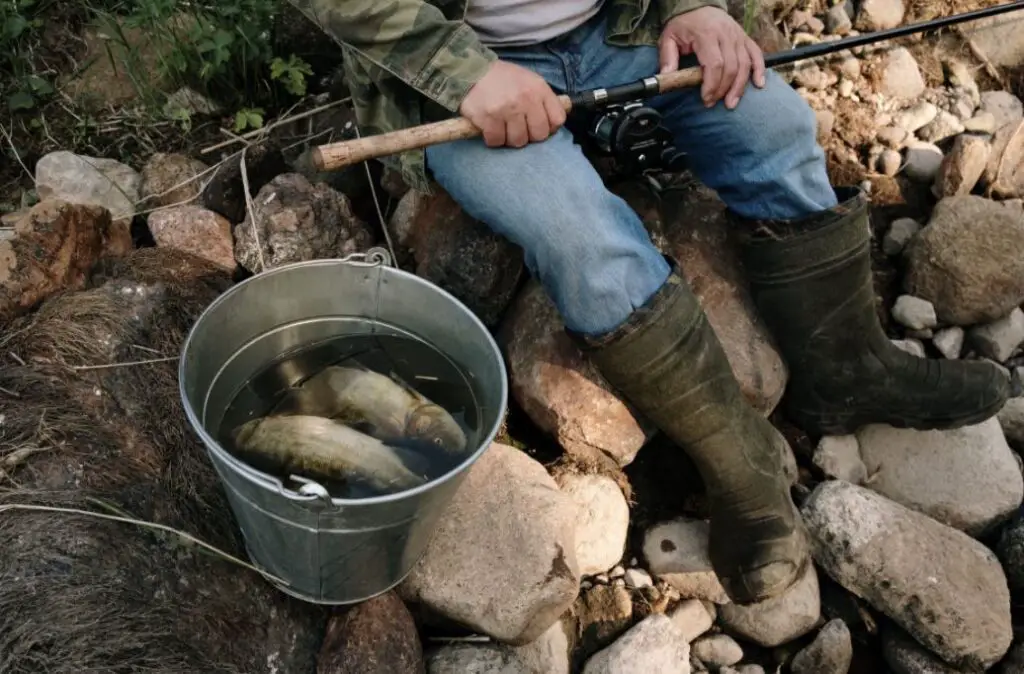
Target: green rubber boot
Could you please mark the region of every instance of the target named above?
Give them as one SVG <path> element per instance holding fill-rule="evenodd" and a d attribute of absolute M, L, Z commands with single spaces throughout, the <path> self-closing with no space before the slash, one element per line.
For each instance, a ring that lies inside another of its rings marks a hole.
<path fill-rule="evenodd" d="M 790 482 L 784 470 L 783 453 L 791 451 L 783 436 L 745 400 L 722 347 L 690 287 L 675 267 L 665 286 L 621 328 L 597 341 L 572 335 L 610 384 L 692 458 L 705 483 L 710 506 L 710 557 L 713 568 L 730 600 L 741 605 L 777 596 L 799 577 L 809 560 L 807 537 L 789 492 Z"/>
<path fill-rule="evenodd" d="M 954 428 L 980 422 L 997 413 L 1011 394 L 1009 378 L 995 365 L 980 361 L 952 361 L 915 357 L 892 344 L 878 321 L 871 273 L 869 224 L 866 198 L 856 187 L 836 188 L 840 206 L 803 221 L 754 222 L 732 217 L 740 222 L 742 259 L 755 303 L 788 364 L 790 376 L 783 404 L 790 418 L 806 432 L 827 435 L 850 434 L 866 424 L 878 423 L 921 430 Z"/>

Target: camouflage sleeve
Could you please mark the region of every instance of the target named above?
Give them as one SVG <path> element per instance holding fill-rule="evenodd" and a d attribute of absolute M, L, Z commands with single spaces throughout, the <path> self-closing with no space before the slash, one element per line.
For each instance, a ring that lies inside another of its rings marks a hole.
<path fill-rule="evenodd" d="M 482 44 L 473 30 L 461 21 L 450 20 L 436 7 L 422 0 L 290 0 L 295 6 L 333 38 L 451 111 L 456 113 L 467 92 L 486 72 L 497 56 Z"/>
<path fill-rule="evenodd" d="M 680 14 L 705 6 L 714 6 L 728 12 L 728 6 L 726 0 L 657 0 L 663 23 Z"/>

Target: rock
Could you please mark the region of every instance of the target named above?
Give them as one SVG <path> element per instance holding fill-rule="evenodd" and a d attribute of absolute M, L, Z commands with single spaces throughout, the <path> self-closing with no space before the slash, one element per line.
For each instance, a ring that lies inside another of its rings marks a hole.
<path fill-rule="evenodd" d="M 956 138 L 950 150 L 941 163 L 934 185 L 934 193 L 937 198 L 968 195 L 975 187 L 986 169 L 990 152 L 990 146 L 984 138 L 969 134 L 963 134 Z"/>
<path fill-rule="evenodd" d="M 901 149 L 912 136 L 911 132 L 904 128 L 897 126 L 885 126 L 878 130 L 876 137 L 880 143 L 892 149 Z"/>
<path fill-rule="evenodd" d="M 926 352 L 922 343 L 918 339 L 909 338 L 911 339 L 895 340 L 891 340 L 895 346 L 911 354 L 920 358 L 926 358 Z"/>
<path fill-rule="evenodd" d="M 375 242 L 368 226 L 353 213 L 351 204 L 346 196 L 323 183 L 312 184 L 304 177 L 295 173 L 286 173 L 278 176 L 266 184 L 254 198 L 255 227 L 251 216 L 246 216 L 245 221 L 235 227 L 235 257 L 244 268 L 255 273 L 290 263 L 327 258 L 341 258 L 353 253 L 364 252 Z"/>
<path fill-rule="evenodd" d="M 830 79 L 828 73 L 815 63 L 808 63 L 794 70 L 793 75 L 793 81 L 797 86 L 806 88 L 807 90 L 814 91 L 825 89 L 830 85 Z"/>
<path fill-rule="evenodd" d="M 153 212 L 148 216 L 147 224 L 157 246 L 176 248 L 201 256 L 229 270 L 235 270 L 236 264 L 233 249 L 231 225 L 223 216 L 202 207 L 193 205 L 181 205 Z"/>
<path fill-rule="evenodd" d="M 964 122 L 964 128 L 966 132 L 993 135 L 997 129 L 997 125 L 995 116 L 992 112 L 986 111 L 980 111 L 972 117 Z"/>
<path fill-rule="evenodd" d="M 883 239 L 882 246 L 883 250 L 887 255 L 894 256 L 900 253 L 904 249 L 906 245 L 921 229 L 921 225 L 915 220 L 911 218 L 901 218 L 894 221 L 885 235 Z"/>
<path fill-rule="evenodd" d="M 700 183 L 678 192 L 678 196 L 665 200 L 665 233 L 668 243 L 666 252 L 679 262 L 683 274 L 696 295 L 723 347 L 732 369 L 747 400 L 765 416 L 770 415 L 781 400 L 788 377 L 788 370 L 776 347 L 774 340 L 754 307 L 732 237 L 736 231 L 727 221 L 724 202 Z"/>
<path fill-rule="evenodd" d="M 1009 518 L 1024 498 L 1024 483 L 997 419 L 991 418 L 978 424 L 945 431 L 922 431 L 894 428 L 883 425 L 870 425 L 857 432 L 861 456 L 872 478 L 870 488 L 892 500 L 976 537 L 982 535 Z"/>
<path fill-rule="evenodd" d="M 633 589 L 641 589 L 653 586 L 653 582 L 649 574 L 641 569 L 630 569 L 624 573 L 625 585 Z"/>
<path fill-rule="evenodd" d="M 813 564 L 808 564 L 804 573 L 799 580 L 785 592 L 778 596 L 759 603 L 747 605 L 726 604 L 719 607 L 719 620 L 724 630 L 734 635 L 767 648 L 772 648 L 797 639 L 810 632 L 817 624 L 821 616 L 820 596 L 817 572 Z"/>
<path fill-rule="evenodd" d="M 702 601 L 697 599 L 687 599 L 679 603 L 669 615 L 683 633 L 687 642 L 691 642 L 709 630 L 713 625 L 715 616 L 710 612 Z"/>
<path fill-rule="evenodd" d="M 746 664 L 744 665 L 739 665 L 735 668 L 731 667 L 726 667 L 719 670 L 718 674 L 765 674 L 765 670 L 760 665 L 752 664 Z"/>
<path fill-rule="evenodd" d="M 997 414 L 997 418 L 1006 437 L 1010 442 L 1024 444 L 1024 398 L 1016 397 L 1007 400 L 1003 407 Z"/>
<path fill-rule="evenodd" d="M 860 78 L 862 70 L 860 60 L 851 54 L 841 58 L 839 62 L 839 72 L 846 78 L 852 81 L 856 81 Z"/>
<path fill-rule="evenodd" d="M 975 325 L 967 333 L 967 338 L 971 344 L 982 356 L 992 359 L 1004 364 L 1024 341 L 1024 314 L 1019 307 L 1015 307 L 1007 316 L 986 324 Z"/>
<path fill-rule="evenodd" d="M 1017 642 L 1011 648 L 1004 660 L 993 670 L 994 674 L 1020 674 L 1024 669 L 1024 642 Z"/>
<path fill-rule="evenodd" d="M 851 634 L 845 622 L 840 619 L 832 619 L 824 625 L 809 645 L 796 654 L 791 664 L 792 674 L 847 674 L 852 663 L 853 653 Z"/>
<path fill-rule="evenodd" d="M 710 527 L 706 521 L 686 518 L 678 518 L 654 526 L 644 535 L 643 554 L 653 575 L 674 587 L 683 599 L 691 598 L 708 600 L 717 604 L 726 604 L 731 601 L 719 581 L 711 565 L 708 549 Z"/>
<path fill-rule="evenodd" d="M 690 674 L 689 659 L 689 646 L 682 633 L 672 620 L 662 614 L 652 614 L 632 627 L 610 646 L 590 657 L 582 670 L 583 674 L 633 674 L 644 671 L 662 674 Z"/>
<path fill-rule="evenodd" d="M 1018 97 L 1007 91 L 986 91 L 981 94 L 980 107 L 982 112 L 990 113 L 995 118 L 994 127 L 998 129 L 1008 124 L 1019 122 L 1024 119 L 1024 104 Z"/>
<path fill-rule="evenodd" d="M 736 664 L 743 659 L 743 651 L 740 645 L 732 638 L 724 634 L 717 634 L 700 637 L 691 643 L 691 652 L 706 665 L 717 668 Z"/>
<path fill-rule="evenodd" d="M 826 13 L 825 23 L 827 32 L 836 35 L 846 35 L 852 29 L 852 21 L 844 5 L 841 3 L 832 6 Z"/>
<path fill-rule="evenodd" d="M 416 263 L 415 272 L 420 276 L 442 287 L 470 308 L 488 328 L 492 328 L 498 325 L 506 309 L 512 301 L 524 273 L 522 250 L 478 221 L 468 216 L 446 192 L 438 189 L 434 194 L 424 199 L 411 227 L 409 242 Z"/>
<path fill-rule="evenodd" d="M 579 642 L 576 657 L 583 659 L 606 647 L 627 630 L 633 624 L 633 604 L 630 592 L 624 587 L 605 585 L 597 585 L 579 595 L 572 612 L 578 617 L 578 630 Z"/>
<path fill-rule="evenodd" d="M 892 311 L 893 318 L 902 325 L 914 330 L 934 329 L 938 325 L 934 307 L 931 302 L 909 295 L 902 295 L 897 298 Z"/>
<path fill-rule="evenodd" d="M 222 215 L 234 224 L 242 222 L 247 216 L 247 208 L 245 186 L 242 176 L 242 161 L 243 157 L 241 153 L 228 157 L 208 176 L 209 180 L 200 197 L 199 204 Z M 261 143 L 247 147 L 244 154 L 245 172 L 248 178 L 249 196 L 253 198 L 273 179 L 282 174 L 291 171 L 280 149 L 267 143 Z"/>
<path fill-rule="evenodd" d="M 980 91 L 977 83 L 967 63 L 961 60 L 952 57 L 943 59 L 943 64 L 945 71 L 948 84 L 956 90 L 960 90 L 966 93 L 974 106 L 980 105 Z"/>
<path fill-rule="evenodd" d="M 959 358 L 965 341 L 965 330 L 957 325 L 937 331 L 932 341 L 935 347 L 948 359 L 954 360 Z"/>
<path fill-rule="evenodd" d="M 944 110 L 939 110 L 935 119 L 920 129 L 918 134 L 922 140 L 932 143 L 938 143 L 946 139 L 957 135 L 964 132 L 965 129 L 963 124 L 958 117 Z"/>
<path fill-rule="evenodd" d="M 890 149 L 884 149 L 879 155 L 877 163 L 877 171 L 882 174 L 891 177 L 897 175 L 902 165 L 902 156 L 896 150 Z"/>
<path fill-rule="evenodd" d="M 1024 121 L 1012 122 L 997 129 L 993 139 L 983 177 L 987 195 L 999 198 L 1015 198 L 1024 196 Z"/>
<path fill-rule="evenodd" d="M 426 671 L 430 674 L 535 674 L 535 672 L 512 651 L 499 645 L 487 644 L 451 644 L 428 653 L 426 660 Z M 366 671 L 389 671 L 383 670 L 365 670 Z"/>
<path fill-rule="evenodd" d="M 920 183 L 933 183 L 940 170 L 944 158 L 942 151 L 935 145 L 921 141 L 910 141 L 905 149 L 904 173 L 911 179 Z"/>
<path fill-rule="evenodd" d="M 185 86 L 176 90 L 168 96 L 162 109 L 165 115 L 171 117 L 175 111 L 183 111 L 192 116 L 203 115 L 218 115 L 224 110 L 217 102 L 189 87 Z"/>
<path fill-rule="evenodd" d="M 861 32 L 883 30 L 896 27 L 902 23 L 905 11 L 902 0 L 864 0 L 859 6 L 854 25 L 857 30 Z"/>
<path fill-rule="evenodd" d="M 392 672 L 396 674 L 415 674 L 425 672 L 422 649 L 414 618 L 396 593 L 392 591 L 358 604 L 332 618 L 328 625 L 317 663 L 317 674 L 359 674 L 369 671 Z"/>
<path fill-rule="evenodd" d="M 629 507 L 621 490 L 614 480 L 606 476 L 569 474 L 560 481 L 561 490 L 572 499 L 578 509 L 576 533 L 576 555 L 580 573 L 587 576 L 607 571 L 619 561 L 624 553 L 629 523 Z"/>
<path fill-rule="evenodd" d="M 1021 15 L 1019 11 L 1009 15 L 981 18 L 964 26 L 964 32 L 993 65 L 1014 67 L 1024 63 L 1024 39 L 1020 29 Z"/>
<path fill-rule="evenodd" d="M 183 154 L 171 153 L 156 153 L 142 168 L 140 189 L 141 207 L 145 209 L 152 209 L 193 203 L 201 194 L 203 181 L 209 178 L 209 174 L 203 175 L 210 168 L 203 162 Z"/>
<path fill-rule="evenodd" d="M 136 205 L 139 200 L 142 177 L 135 169 L 115 160 L 75 154 L 67 151 L 57 151 L 44 155 L 37 163 L 35 169 L 36 190 L 40 200 L 54 199 L 76 204 L 97 205 L 109 209 L 113 227 L 127 231 L 136 211 Z M 118 253 L 123 254 L 129 250 L 125 248 Z"/>
<path fill-rule="evenodd" d="M 903 111 L 896 116 L 895 121 L 896 125 L 911 134 L 915 133 L 919 130 L 933 122 L 939 114 L 939 109 L 935 104 L 928 101 L 920 101 Z"/>
<path fill-rule="evenodd" d="M 880 92 L 888 98 L 908 100 L 916 99 L 924 93 L 926 85 L 917 62 L 909 51 L 901 46 L 889 51 L 885 59 L 880 85 Z M 884 3 L 891 2 L 903 4 L 898 0 L 868 0 L 862 7 L 875 3 Z"/>
<path fill-rule="evenodd" d="M 845 98 L 849 98 L 853 95 L 854 91 L 854 84 L 850 79 L 844 79 L 840 81 L 838 89 L 840 96 Z"/>
<path fill-rule="evenodd" d="M 893 670 L 894 674 L 964 674 L 964 670 L 950 666 L 923 647 L 903 631 L 889 622 L 881 631 L 882 653 L 885 662 Z"/>
<path fill-rule="evenodd" d="M 559 620 L 537 639 L 527 644 L 516 647 L 507 647 L 528 667 L 530 672 L 541 672 L 553 674 L 570 674 L 570 660 L 571 640 L 564 620 Z"/>
<path fill-rule="evenodd" d="M 863 483 L 868 477 L 866 467 L 861 457 L 856 435 L 846 435 L 844 436 L 825 436 L 820 439 L 812 458 L 812 462 L 829 478 L 843 480 L 857 484 Z"/>
<path fill-rule="evenodd" d="M 908 631 L 920 643 L 953 666 L 988 668 L 1007 652 L 1012 638 L 1010 599 L 1005 576 L 994 554 L 980 543 L 961 532 L 899 504 L 874 491 L 842 481 L 821 482 L 800 507 L 811 537 L 815 562 L 839 584 Z"/>
<path fill-rule="evenodd" d="M 649 429 L 639 415 L 614 392 L 594 365 L 584 357 L 565 332 L 563 323 L 555 307 L 539 282 L 532 278 L 522 290 L 509 311 L 501 330 L 500 340 L 505 347 L 513 397 L 537 426 L 554 437 L 566 453 L 585 459 L 609 457 L 620 467 L 631 463 L 648 438 Z"/>
<path fill-rule="evenodd" d="M 123 250 L 131 250 L 131 241 L 126 229 L 114 226 L 108 210 L 100 206 L 87 204 L 74 204 L 50 198 L 37 203 L 14 227 L 14 237 L 0 241 L 0 322 L 5 324 L 12 318 L 29 310 L 51 295 L 64 291 L 77 290 L 84 287 L 93 265 L 104 255 L 119 256 Z"/>
<path fill-rule="evenodd" d="M 1024 590 L 1024 519 L 1018 514 L 1001 533 L 1000 537 L 994 549 L 1001 563 L 1006 574 L 1009 588 L 1015 592 Z"/>
<path fill-rule="evenodd" d="M 1024 218 L 997 203 L 975 195 L 948 197 L 938 201 L 927 226 L 910 242 L 905 251 L 907 269 L 903 285 L 906 292 L 932 302 L 941 323 L 965 326 L 998 320 L 1024 301 Z"/>
<path fill-rule="evenodd" d="M 428 549 L 398 589 L 406 601 L 418 602 L 435 613 L 508 644 L 523 645 L 541 636 L 575 600 L 580 578 L 575 553 L 575 508 L 570 497 L 561 492 L 542 464 L 517 449 L 494 442 L 470 470 L 439 523 Z"/>
<path fill-rule="evenodd" d="M 400 199 L 391 216 L 389 223 L 389 230 L 394 238 L 397 246 L 404 248 L 409 248 L 415 218 L 423 207 L 426 197 L 423 193 L 416 190 L 408 190 Z"/>

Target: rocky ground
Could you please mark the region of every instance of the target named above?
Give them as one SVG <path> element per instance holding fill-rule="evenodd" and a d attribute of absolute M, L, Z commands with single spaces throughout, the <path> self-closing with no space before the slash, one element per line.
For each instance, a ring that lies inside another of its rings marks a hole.
<path fill-rule="evenodd" d="M 132 164 L 68 151 L 49 152 L 31 166 L 39 204 L 4 216 L 0 231 L 0 672 L 80 671 L 122 662 L 122 671 L 377 672 L 561 674 L 790 672 L 794 674 L 1024 672 L 1020 597 L 1024 589 L 1024 477 L 1024 399 L 1012 400 L 996 419 L 950 432 L 920 432 L 874 425 L 846 437 L 810 437 L 776 410 L 790 374 L 749 300 L 719 198 L 683 174 L 610 182 L 642 216 L 658 247 L 679 259 L 724 345 L 747 398 L 791 439 L 801 479 L 793 490 L 814 541 L 814 565 L 786 595 L 754 606 L 732 606 L 710 568 L 702 487 L 693 466 L 615 394 L 565 336 L 554 306 L 524 268 L 521 251 L 464 214 L 444 193 L 424 198 L 375 165 L 319 176 L 303 164 L 289 124 L 268 139 L 207 154 L 157 153 Z M 253 572 L 168 530 L 145 529 L 124 519 L 156 523 L 194 536 L 237 558 L 246 558 L 216 476 L 178 406 L 175 359 L 187 328 L 206 304 L 235 281 L 275 265 L 366 250 L 391 238 L 400 265 L 452 291 L 494 331 L 508 361 L 512 398 L 505 431 L 471 471 L 425 556 L 399 589 L 351 609 L 323 610 L 284 597 Z M 974 28 L 862 49 L 788 69 L 784 74 L 816 110 L 833 182 L 862 184 L 871 195 L 878 311 L 894 343 L 937 359 L 986 358 L 1014 372 L 1024 368 L 1024 34 L 1021 12 Z M 757 29 L 765 49 L 820 42 L 976 7 L 866 0 L 856 4 L 771 6 Z M 338 105 L 292 126 L 344 128 L 350 113 Z"/>

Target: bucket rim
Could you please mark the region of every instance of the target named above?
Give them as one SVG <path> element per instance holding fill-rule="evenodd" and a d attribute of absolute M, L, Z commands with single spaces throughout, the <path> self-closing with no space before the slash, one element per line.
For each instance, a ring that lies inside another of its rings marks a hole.
<path fill-rule="evenodd" d="M 298 268 L 336 266 L 340 265 L 372 267 L 376 265 L 335 257 L 293 262 L 262 271 L 234 284 L 215 298 L 197 317 L 190 328 L 179 351 L 178 378 L 179 397 L 190 425 L 208 450 L 247 478 L 274 485 L 278 493 L 290 499 L 288 492 L 292 492 L 300 502 L 324 502 L 323 496 L 305 496 L 287 488 L 279 478 L 256 469 L 232 455 L 209 433 L 200 421 L 185 389 L 186 357 L 197 333 L 211 314 L 242 288 L 263 278 L 292 271 Z M 478 447 L 458 464 L 432 480 L 408 490 L 366 498 L 352 499 L 329 496 L 330 503 L 335 507 L 371 506 L 397 502 L 432 491 L 458 477 L 474 464 L 493 444 L 507 412 L 509 394 L 508 373 L 503 353 L 491 332 L 465 304 L 439 285 L 417 275 L 393 266 L 381 264 L 390 273 L 438 294 L 461 309 L 484 337 L 497 359 L 500 381 L 499 412 L 490 430 L 481 440 Z"/>

